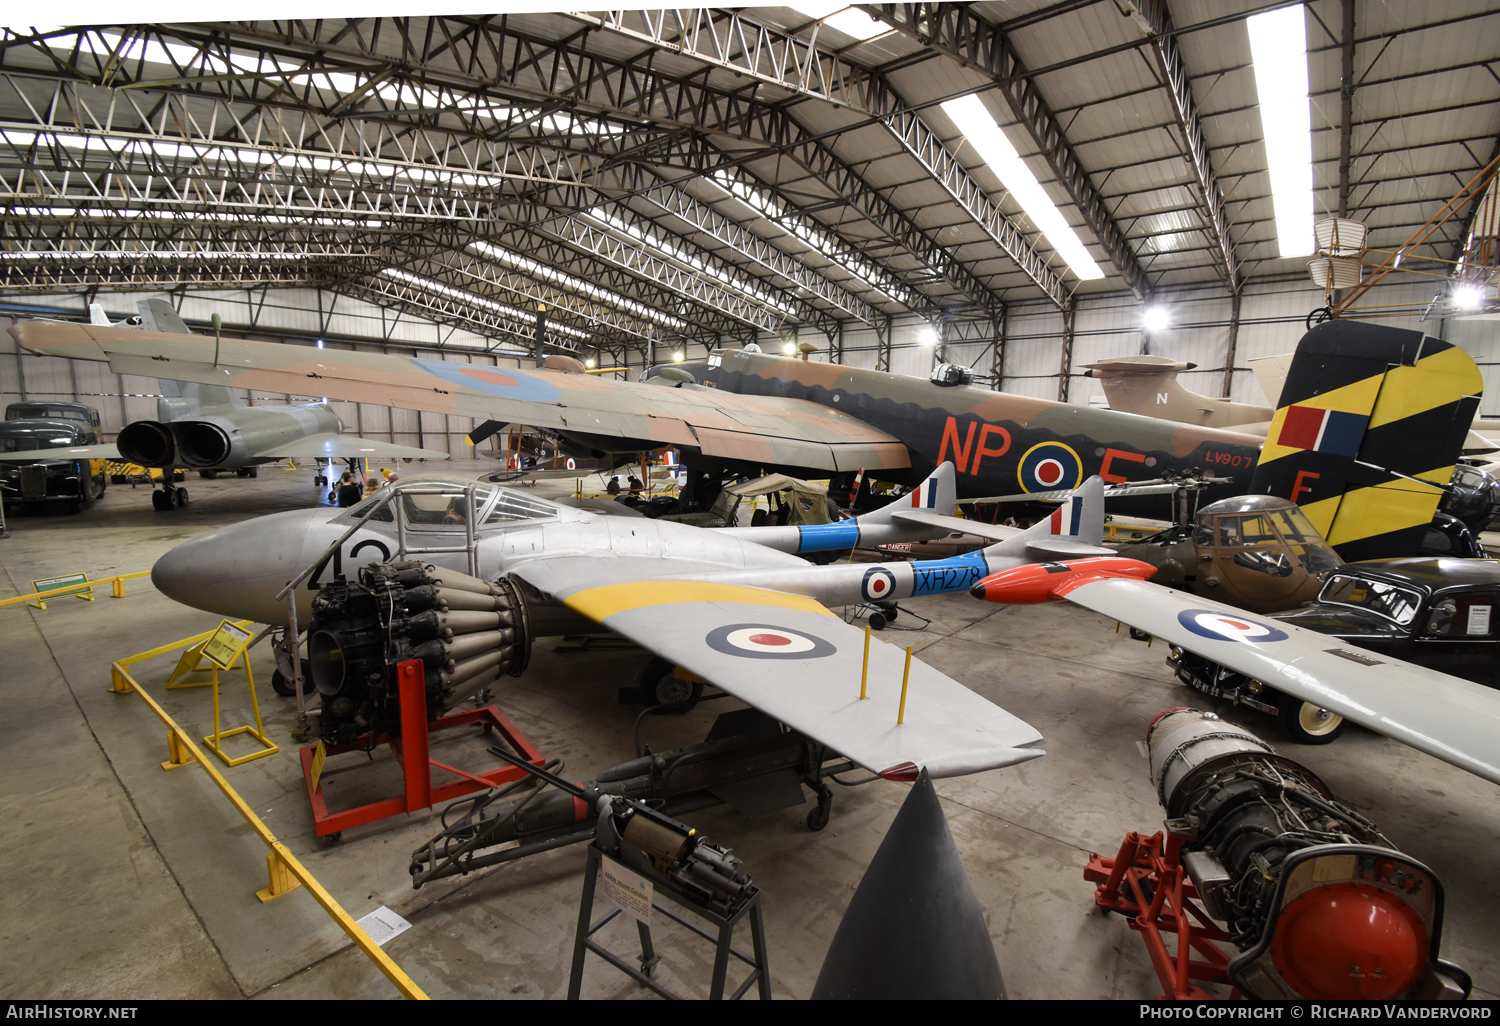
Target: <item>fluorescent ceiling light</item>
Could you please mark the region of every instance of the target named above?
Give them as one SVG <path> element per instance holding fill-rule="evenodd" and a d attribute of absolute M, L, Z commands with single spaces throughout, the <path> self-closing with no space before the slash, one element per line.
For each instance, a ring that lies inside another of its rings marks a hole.
<path fill-rule="evenodd" d="M 1158 306 L 1152 306 L 1145 309 L 1143 315 L 1143 326 L 1148 331 L 1160 331 L 1168 327 L 1170 323 L 1170 314 L 1166 308 Z"/>
<path fill-rule="evenodd" d="M 570 288 L 649 320 L 680 329 L 687 326 L 685 321 L 582 279 L 542 264 L 525 256 L 480 240 L 472 244 L 469 248 L 538 278 Z"/>
<path fill-rule="evenodd" d="M 1002 184 L 1081 281 L 1103 279 L 1104 274 L 1038 182 L 979 98 L 970 95 L 943 102 L 942 108 L 978 155 L 998 177 Z"/>
<path fill-rule="evenodd" d="M 787 5 L 792 9 L 812 19 L 817 20 L 862 42 L 895 31 L 888 26 L 840 0 L 804 0 L 804 2 Z"/>
<path fill-rule="evenodd" d="M 1311 255 L 1314 250 L 1314 206 L 1304 8 L 1299 4 L 1257 15 L 1246 20 L 1254 67 L 1254 72 L 1272 191 L 1279 252 L 1283 258 Z"/>

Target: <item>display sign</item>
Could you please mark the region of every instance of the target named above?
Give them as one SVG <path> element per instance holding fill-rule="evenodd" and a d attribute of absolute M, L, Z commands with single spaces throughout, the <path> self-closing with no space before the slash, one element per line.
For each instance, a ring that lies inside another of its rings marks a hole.
<path fill-rule="evenodd" d="M 39 580 L 33 580 L 31 584 L 32 590 L 45 598 L 78 591 L 89 584 L 86 573 L 80 573 Z"/>
<path fill-rule="evenodd" d="M 605 898 L 627 915 L 646 925 L 650 926 L 654 893 L 654 887 L 651 881 L 607 857 L 601 860 L 601 877 Z"/>
<path fill-rule="evenodd" d="M 1467 627 L 1467 635 L 1487 635 L 1490 631 L 1492 605 L 1471 605 L 1468 610 Z"/>
<path fill-rule="evenodd" d="M 317 791 L 319 786 L 322 772 L 326 763 L 327 753 L 324 742 L 320 738 L 312 761 L 309 785 L 313 792 Z"/>
<path fill-rule="evenodd" d="M 252 636 L 250 632 L 225 619 L 203 646 L 202 654 L 221 670 L 227 670 L 231 666 L 244 650 Z"/>

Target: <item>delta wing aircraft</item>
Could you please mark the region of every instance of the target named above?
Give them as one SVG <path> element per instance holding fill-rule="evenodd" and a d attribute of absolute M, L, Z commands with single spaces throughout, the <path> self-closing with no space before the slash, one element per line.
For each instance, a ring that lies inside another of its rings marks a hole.
<path fill-rule="evenodd" d="M 987 577 L 970 589 L 975 597 L 1004 604 L 1031 604 L 1064 599 L 1126 624 L 1306 703 L 1302 713 L 1311 720 L 1331 714 L 1343 717 L 1495 783 L 1500 783 L 1500 691 L 1367 650 L 1348 648 L 1324 634 L 1274 619 L 1265 619 L 1215 601 L 1165 588 L 1148 580 L 1155 569 L 1136 560 L 1114 557 L 1013 568 Z"/>
<path fill-rule="evenodd" d="M 131 422 L 120 431 L 115 444 L 119 457 L 144 467 L 164 469 L 162 489 L 153 494 L 153 505 L 160 510 L 172 510 L 187 500 L 186 489 L 171 487 L 172 470 L 179 467 L 198 470 L 201 476 L 212 477 L 224 469 L 253 477 L 259 464 L 297 457 L 349 461 L 352 470 L 357 461 L 365 458 L 448 459 L 447 453 L 371 440 L 343 433 L 341 423 L 327 403 L 249 405 L 226 385 L 158 378 L 164 394 L 158 401 L 158 419 Z M 161 300 L 141 300 L 136 337 L 159 329 L 179 335 L 191 334 L 171 305 Z M 133 330 L 131 323 L 111 324 L 100 305 L 90 306 L 91 326 L 113 330 Z M 162 374 L 161 366 L 150 372 L 153 377 Z M 301 392 L 317 391 L 304 387 Z"/>
<path fill-rule="evenodd" d="M 1103 511 L 1100 482 L 1089 482 L 1067 509 L 985 550 L 949 560 L 819 567 L 749 540 L 754 534 L 705 530 L 667 521 L 601 516 L 499 486 L 431 474 L 401 482 L 349 510 L 301 510 L 261 517 L 193 539 L 164 555 L 153 568 L 152 581 L 167 596 L 198 609 L 275 624 L 287 624 L 289 608 L 276 594 L 314 562 L 319 566 L 295 591 L 298 624 L 306 625 L 311 676 L 322 699 L 321 729 L 327 736 L 372 715 L 367 681 L 380 673 L 355 672 L 363 639 L 376 638 L 373 659 L 406 645 L 429 662 L 430 708 L 447 708 L 491 682 L 504 670 L 524 670 L 532 637 L 610 630 L 625 635 L 666 663 L 647 700 L 679 700 L 684 680 L 709 682 L 882 775 L 909 780 L 924 765 L 936 778 L 1005 766 L 1039 756 L 1037 731 L 919 660 L 912 660 L 906 705 L 901 706 L 905 653 L 874 640 L 864 676 L 865 633 L 831 613 L 834 606 L 969 589 L 981 577 L 1069 544 L 1077 552 L 1102 552 Z M 431 570 L 403 560 L 433 552 Z M 471 523 L 474 561 L 463 574 Z"/>

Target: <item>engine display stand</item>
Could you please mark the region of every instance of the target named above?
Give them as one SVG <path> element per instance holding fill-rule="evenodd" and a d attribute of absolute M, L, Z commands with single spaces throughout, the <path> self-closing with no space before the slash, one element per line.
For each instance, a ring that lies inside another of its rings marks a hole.
<path fill-rule="evenodd" d="M 723 917 L 687 899 L 658 876 L 652 880 L 656 894 L 664 894 L 683 908 L 708 922 L 718 932 L 712 933 L 677 915 L 653 900 L 651 909 L 716 945 L 716 951 L 709 1000 L 724 1000 L 730 955 L 751 966 L 751 972 L 729 998 L 738 1001 L 755 984 L 760 1000 L 772 1000 L 759 889 L 731 917 Z M 668 1000 L 682 999 L 651 978 L 651 972 L 661 959 L 655 952 L 649 925 L 638 921 L 637 928 L 641 943 L 640 968 L 635 968 L 591 938 L 622 913 L 617 907 L 591 926 L 592 911 L 597 880 L 603 861 L 619 864 L 591 843 L 587 849 L 587 862 L 579 914 L 568 993 L 568 1000 L 579 1000 L 586 952 L 591 951 L 628 976 Z M 734 929 L 748 915 L 754 954 L 753 958 L 735 949 L 732 943 Z"/>
<path fill-rule="evenodd" d="M 1159 831 L 1149 836 L 1128 832 L 1115 859 L 1092 853 L 1083 878 L 1098 885 L 1094 899 L 1100 908 L 1126 916 L 1131 929 L 1141 934 L 1164 992 L 1157 998 L 1202 1001 L 1217 998 L 1192 981 L 1230 985 L 1227 969 L 1230 958 L 1216 942 L 1232 943 L 1233 938 L 1215 923 L 1199 905 L 1198 894 L 1180 859 L 1187 836 Z M 1176 933 L 1176 952 L 1168 952 L 1163 933 Z M 1231 990 L 1231 997 L 1240 998 L 1238 990 Z"/>
<path fill-rule="evenodd" d="M 318 837 L 335 839 L 343 830 L 410 812 L 526 777 L 525 771 L 511 765 L 477 775 L 430 758 L 430 734 L 476 724 L 497 732 L 528 762 L 540 768 L 546 762 L 537 748 L 493 705 L 448 715 L 427 723 L 423 662 L 415 660 L 398 664 L 402 729 L 400 737 L 363 735 L 347 745 L 325 746 L 325 757 L 351 752 L 365 753 L 386 742 L 402 765 L 405 794 L 339 812 L 329 812 L 321 781 L 322 766 L 317 757 L 318 744 L 300 748 L 301 766 Z M 465 779 L 434 788 L 431 775 L 434 766 Z"/>

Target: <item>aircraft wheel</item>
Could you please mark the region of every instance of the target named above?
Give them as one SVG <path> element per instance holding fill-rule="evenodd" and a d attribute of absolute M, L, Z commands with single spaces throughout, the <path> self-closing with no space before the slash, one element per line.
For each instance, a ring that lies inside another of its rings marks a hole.
<path fill-rule="evenodd" d="M 295 697 L 296 692 L 292 681 L 285 677 L 279 668 L 272 671 L 271 686 L 276 694 L 283 697 Z M 302 678 L 305 696 L 312 692 L 311 681 L 311 665 L 309 660 L 303 659 L 302 664 Z"/>
<path fill-rule="evenodd" d="M 183 507 L 187 505 L 189 500 L 189 496 L 186 489 L 180 487 L 175 490 L 175 505 L 178 507 Z"/>
<path fill-rule="evenodd" d="M 641 674 L 639 690 L 644 704 L 648 706 L 672 705 L 678 707 L 677 711 L 685 712 L 691 709 L 701 698 L 703 687 L 702 683 L 679 680 L 675 675 L 674 666 L 665 660 L 654 657 Z"/>
<path fill-rule="evenodd" d="M 1328 744 L 1341 735 L 1346 727 L 1346 722 L 1342 716 L 1318 706 L 1286 695 L 1279 705 L 1279 719 L 1290 741 L 1297 744 L 1316 745 Z"/>
<path fill-rule="evenodd" d="M 869 625 L 872 630 L 879 631 L 883 630 L 887 624 L 887 616 L 880 612 L 874 612 L 869 615 L 868 621 Z"/>
<path fill-rule="evenodd" d="M 199 471 L 200 478 L 208 480 L 215 480 L 217 475 L 217 470 L 204 469 Z"/>
<path fill-rule="evenodd" d="M 159 511 L 163 511 L 169 508 L 165 503 L 166 495 L 163 491 L 152 490 L 152 502 L 153 508 Z"/>
<path fill-rule="evenodd" d="M 883 616 L 887 623 L 893 622 L 898 619 L 899 612 L 899 608 L 894 601 L 881 603 L 880 602 L 879 607 Z"/>
<path fill-rule="evenodd" d="M 246 469 L 246 476 L 253 479 L 258 477 L 258 467 L 250 467 Z"/>

